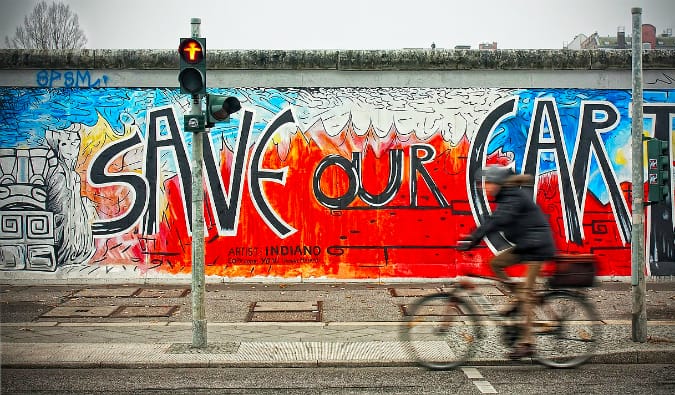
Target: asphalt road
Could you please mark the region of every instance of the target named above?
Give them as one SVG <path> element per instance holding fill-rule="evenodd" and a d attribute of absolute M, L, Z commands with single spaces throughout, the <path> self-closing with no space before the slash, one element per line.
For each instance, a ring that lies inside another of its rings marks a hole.
<path fill-rule="evenodd" d="M 61 394 L 272 394 L 474 394 L 490 393 L 511 394 L 644 394 L 656 395 L 675 393 L 675 365 L 587 365 L 571 370 L 553 370 L 537 366 L 512 364 L 507 366 L 495 366 L 467 367 L 455 370 L 438 372 L 408 367 L 376 368 L 238 368 L 146 369 L 2 369 L 2 394 L 33 394 L 38 393 Z"/>

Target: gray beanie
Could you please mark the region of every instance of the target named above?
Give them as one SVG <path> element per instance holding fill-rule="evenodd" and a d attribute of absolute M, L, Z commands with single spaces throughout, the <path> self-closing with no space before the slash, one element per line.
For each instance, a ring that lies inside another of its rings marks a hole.
<path fill-rule="evenodd" d="M 496 183 L 494 184 L 502 185 L 507 178 L 513 174 L 510 168 L 505 167 L 496 165 L 492 165 L 485 168 L 481 171 L 481 175 L 484 177 L 486 182 Z"/>

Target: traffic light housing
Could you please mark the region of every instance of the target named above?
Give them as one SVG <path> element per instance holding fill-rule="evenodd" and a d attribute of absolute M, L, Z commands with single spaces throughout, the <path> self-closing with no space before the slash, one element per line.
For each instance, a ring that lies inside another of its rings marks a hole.
<path fill-rule="evenodd" d="M 234 97 L 209 94 L 206 97 L 206 126 L 210 127 L 214 126 L 216 122 L 221 122 L 228 121 L 230 115 L 240 110 L 241 109 L 241 105 L 238 99 Z"/>
<path fill-rule="evenodd" d="M 181 93 L 196 95 L 202 95 L 206 94 L 206 38 L 180 38 L 180 43 L 178 49 L 180 61 L 180 71 L 178 77 L 180 85 Z"/>
<path fill-rule="evenodd" d="M 651 202 L 663 202 L 668 201 L 671 190 L 670 181 L 671 169 L 668 142 L 653 138 L 647 141 L 648 171 L 648 200 Z"/>

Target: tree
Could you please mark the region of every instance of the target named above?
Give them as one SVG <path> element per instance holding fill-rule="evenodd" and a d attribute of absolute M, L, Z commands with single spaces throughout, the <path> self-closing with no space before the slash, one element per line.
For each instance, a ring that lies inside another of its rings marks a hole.
<path fill-rule="evenodd" d="M 24 17 L 23 26 L 17 27 L 13 38 L 5 37 L 5 42 L 9 48 L 36 49 L 82 49 L 88 40 L 80 28 L 77 14 L 73 13 L 68 5 L 58 2 L 48 5 L 45 1 L 41 1 L 35 7 L 30 15 Z"/>

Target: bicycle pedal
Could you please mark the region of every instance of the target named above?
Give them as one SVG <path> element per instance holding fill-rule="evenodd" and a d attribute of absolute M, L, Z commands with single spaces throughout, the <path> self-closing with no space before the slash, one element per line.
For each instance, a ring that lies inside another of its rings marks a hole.
<path fill-rule="evenodd" d="M 465 280 L 461 280 L 457 283 L 460 288 L 469 290 L 470 289 L 474 289 L 476 286 L 471 281 Z"/>
<path fill-rule="evenodd" d="M 499 311 L 498 314 L 503 317 L 509 317 L 517 315 L 519 311 L 519 304 L 515 304 L 515 305 L 510 306 L 506 309 L 502 311 Z"/>
<path fill-rule="evenodd" d="M 514 348 L 514 350 L 508 354 L 509 359 L 514 360 L 519 360 L 523 358 L 531 357 L 535 355 L 535 351 L 534 347 L 527 345 L 524 346 L 522 345 Z"/>

